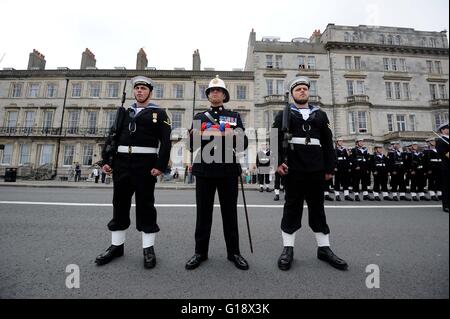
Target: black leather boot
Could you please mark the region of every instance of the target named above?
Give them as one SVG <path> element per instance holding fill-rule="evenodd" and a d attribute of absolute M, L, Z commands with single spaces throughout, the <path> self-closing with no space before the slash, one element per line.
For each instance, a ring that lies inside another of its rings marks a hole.
<path fill-rule="evenodd" d="M 156 264 L 156 258 L 153 245 L 152 247 L 143 248 L 144 262 L 144 267 L 148 269 L 154 268 Z"/>
<path fill-rule="evenodd" d="M 185 267 L 187 270 L 191 270 L 196 268 L 204 261 L 208 259 L 208 257 L 204 255 L 199 254 L 195 253 L 194 256 L 189 259 L 185 266 Z"/>
<path fill-rule="evenodd" d="M 338 195 L 335 197 L 336 201 L 341 201 L 341 199 L 340 195 Z"/>
<path fill-rule="evenodd" d="M 289 270 L 293 261 L 294 252 L 293 251 L 293 247 L 291 247 L 285 246 L 281 255 L 278 260 L 278 265 L 279 269 L 285 271 Z"/>
<path fill-rule="evenodd" d="M 229 256 L 226 258 L 234 263 L 236 267 L 242 270 L 248 270 L 249 268 L 249 266 L 246 260 L 239 254 L 235 254 L 231 256 Z"/>
<path fill-rule="evenodd" d="M 107 248 L 105 252 L 97 256 L 95 262 L 98 266 L 104 265 L 108 263 L 114 259 L 114 258 L 119 257 L 124 255 L 124 244 L 118 246 L 112 245 L 108 248 Z"/>
<path fill-rule="evenodd" d="M 275 201 L 279 201 L 280 200 L 279 195 L 275 195 L 274 200 Z"/>
<path fill-rule="evenodd" d="M 348 195 L 346 195 L 344 199 L 347 201 L 354 201 L 354 199 Z"/>
<path fill-rule="evenodd" d="M 327 262 L 332 266 L 340 270 L 346 270 L 348 269 L 348 265 L 345 261 L 334 254 L 330 248 L 331 247 L 325 246 L 327 247 L 320 247 L 318 248 L 317 257 L 321 260 Z"/>

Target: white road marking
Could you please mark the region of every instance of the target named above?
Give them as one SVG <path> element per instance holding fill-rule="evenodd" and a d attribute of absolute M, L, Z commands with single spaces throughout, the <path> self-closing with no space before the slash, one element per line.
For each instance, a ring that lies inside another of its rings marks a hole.
<path fill-rule="evenodd" d="M 31 205 L 54 206 L 65 206 L 88 207 L 112 207 L 112 204 L 98 203 L 81 203 L 59 202 L 45 202 L 11 201 L 0 201 L 0 204 L 15 205 Z M 356 206 L 357 205 L 348 206 L 326 205 L 325 208 L 340 209 L 403 209 L 407 208 L 412 209 L 435 208 L 440 208 L 442 205 L 388 205 L 366 206 L 362 205 Z M 155 207 L 166 208 L 195 208 L 197 204 L 155 204 Z M 255 205 L 249 204 L 246 208 L 283 208 L 283 205 Z M 243 208 L 245 206 L 239 203 L 238 206 L 239 208 Z M 216 208 L 220 208 L 220 205 L 216 204 L 213 206 Z M 306 204 L 303 208 L 307 208 Z M 132 206 L 136 206 L 133 203 Z"/>

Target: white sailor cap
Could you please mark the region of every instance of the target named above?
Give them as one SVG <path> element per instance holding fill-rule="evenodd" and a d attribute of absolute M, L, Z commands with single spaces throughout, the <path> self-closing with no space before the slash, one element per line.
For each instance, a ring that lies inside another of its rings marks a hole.
<path fill-rule="evenodd" d="M 296 86 L 301 85 L 306 85 L 309 89 L 310 87 L 310 80 L 308 77 L 304 76 L 298 76 L 291 81 L 289 86 L 289 90 L 291 93 L 291 95 L 293 90 Z"/>
<path fill-rule="evenodd" d="M 152 91 L 154 86 L 153 82 L 151 79 L 144 76 L 135 76 L 137 77 L 133 77 L 131 80 L 133 87 L 133 88 L 137 86 L 138 85 L 142 85 L 146 86 Z"/>

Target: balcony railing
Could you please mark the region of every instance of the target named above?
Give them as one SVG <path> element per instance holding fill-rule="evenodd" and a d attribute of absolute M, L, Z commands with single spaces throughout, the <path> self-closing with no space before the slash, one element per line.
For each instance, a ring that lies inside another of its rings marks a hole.
<path fill-rule="evenodd" d="M 449 99 L 444 99 L 440 98 L 442 99 L 435 99 L 430 101 L 430 105 L 435 106 L 448 106 L 449 104 Z"/>
<path fill-rule="evenodd" d="M 280 95 L 272 94 L 274 95 L 269 95 L 264 97 L 266 103 L 284 103 L 285 101 L 285 97 L 284 95 Z"/>
<path fill-rule="evenodd" d="M 311 95 L 309 98 L 309 103 L 314 104 L 320 104 L 321 102 L 321 97 L 316 95 Z"/>
<path fill-rule="evenodd" d="M 347 103 L 369 103 L 369 96 L 365 95 L 352 95 L 347 97 Z"/>
<path fill-rule="evenodd" d="M 110 128 L 81 128 L 77 127 L 71 128 L 65 128 L 37 127 L 29 128 L 31 127 L 0 127 L 0 136 L 4 136 L 27 137 L 25 136 L 42 137 L 48 136 L 55 137 L 65 137 L 69 136 L 78 137 L 107 137 Z"/>

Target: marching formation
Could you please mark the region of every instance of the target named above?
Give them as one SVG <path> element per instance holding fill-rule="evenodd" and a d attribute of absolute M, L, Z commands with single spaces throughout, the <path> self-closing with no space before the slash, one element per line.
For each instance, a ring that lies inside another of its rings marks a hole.
<path fill-rule="evenodd" d="M 391 147 L 387 152 L 382 144 L 375 145 L 371 154 L 364 145 L 364 141 L 360 139 L 356 140 L 354 148 L 350 149 L 343 147 L 343 140 L 338 138 L 335 149 L 337 164 L 334 174 L 334 183 L 330 183 L 325 189 L 325 200 L 338 201 L 344 200 L 353 201 L 369 200 L 406 201 L 441 201 L 443 194 L 443 178 L 442 171 L 446 163 L 438 152 L 435 138 L 427 139 L 427 146 L 420 149 L 417 142 L 410 143 L 403 150 L 399 141 L 391 142 Z M 445 135 L 445 130 L 448 130 L 448 124 L 441 126 L 440 130 Z M 354 197 L 350 196 L 350 191 L 354 193 Z M 334 191 L 334 198 L 329 194 Z"/>

